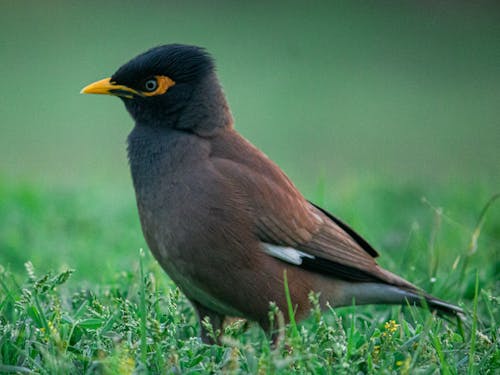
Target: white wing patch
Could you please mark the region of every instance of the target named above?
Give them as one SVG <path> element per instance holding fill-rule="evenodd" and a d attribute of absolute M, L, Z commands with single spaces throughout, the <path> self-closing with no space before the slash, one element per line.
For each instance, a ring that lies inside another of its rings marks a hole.
<path fill-rule="evenodd" d="M 307 253 L 303 252 L 291 247 L 286 247 L 274 245 L 267 243 L 261 243 L 263 249 L 265 253 L 281 260 L 295 265 L 301 265 L 303 261 L 303 258 L 307 258 L 314 259 L 315 257 Z"/>

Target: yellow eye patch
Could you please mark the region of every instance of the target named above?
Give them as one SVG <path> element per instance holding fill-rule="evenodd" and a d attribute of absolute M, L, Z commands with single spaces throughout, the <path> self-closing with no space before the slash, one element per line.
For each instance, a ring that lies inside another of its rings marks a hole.
<path fill-rule="evenodd" d="M 87 86 L 81 90 L 81 93 L 88 94 L 102 94 L 123 97 L 129 99 L 133 99 L 135 95 L 140 97 L 162 95 L 171 87 L 175 85 L 175 81 L 166 76 L 157 75 L 145 82 L 153 85 L 151 90 L 143 91 L 138 91 L 127 86 L 118 84 L 109 78 L 102 79 Z"/>
<path fill-rule="evenodd" d="M 159 76 L 154 76 L 154 80 L 155 78 L 157 83 L 157 88 L 153 91 L 141 91 L 141 94 L 145 96 L 152 96 L 161 95 L 165 93 L 169 88 L 175 85 L 175 81 L 174 81 L 170 78 L 166 76 L 165 76 L 157 75 Z"/>

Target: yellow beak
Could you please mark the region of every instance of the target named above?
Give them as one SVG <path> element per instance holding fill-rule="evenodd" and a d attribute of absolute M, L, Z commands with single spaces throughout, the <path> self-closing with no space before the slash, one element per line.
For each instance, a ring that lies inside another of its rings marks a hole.
<path fill-rule="evenodd" d="M 83 88 L 80 93 L 85 94 L 100 94 L 117 96 L 132 99 L 135 95 L 140 96 L 144 96 L 143 94 L 135 90 L 123 85 L 119 85 L 112 82 L 110 78 L 105 78 L 89 85 Z"/>

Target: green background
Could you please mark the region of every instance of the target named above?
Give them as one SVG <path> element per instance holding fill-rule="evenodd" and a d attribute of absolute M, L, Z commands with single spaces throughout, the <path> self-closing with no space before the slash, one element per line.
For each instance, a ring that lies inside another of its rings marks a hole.
<path fill-rule="evenodd" d="M 80 89 L 87 84 L 110 75 L 121 65 L 137 54 L 153 46 L 175 42 L 205 46 L 216 58 L 219 74 L 233 112 L 237 129 L 280 164 L 301 188 L 311 192 L 320 175 L 332 183 L 362 176 L 384 177 L 388 183 L 406 181 L 431 184 L 437 179 L 448 183 L 457 178 L 466 183 L 484 182 L 495 189 L 500 179 L 500 6 L 439 1 L 325 2 L 298 3 L 290 2 L 240 2 L 22 1 L 1 1 L 0 21 L 1 90 L 0 95 L 0 173 L 5 177 L 52 185 L 67 184 L 129 186 L 124 140 L 133 123 L 119 101 L 113 98 L 79 95 Z"/>

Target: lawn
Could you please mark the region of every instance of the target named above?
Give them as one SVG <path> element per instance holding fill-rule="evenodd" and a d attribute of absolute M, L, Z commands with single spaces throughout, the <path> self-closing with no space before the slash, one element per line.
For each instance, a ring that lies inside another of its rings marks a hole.
<path fill-rule="evenodd" d="M 284 334 L 277 347 L 270 346 L 268 339 L 258 327 L 238 320 L 229 322 L 223 332 L 214 332 L 214 336 L 222 335 L 223 346 L 204 345 L 195 336 L 199 328 L 192 307 L 152 258 L 144 244 L 130 191 L 117 192 L 42 189 L 27 185 L 4 183 L 0 187 L 0 212 L 5 224 L 0 229 L 2 257 L 0 280 L 0 372 L 53 374 L 82 373 L 206 373 L 210 372 L 243 373 L 439 373 L 495 373 L 500 367 L 498 286 L 500 211 L 494 201 L 481 222 L 480 213 L 490 197 L 484 189 L 439 187 L 424 190 L 405 186 L 389 189 L 382 183 L 362 183 L 339 186 L 335 200 L 326 193 L 327 189 L 319 184 L 315 198 L 350 222 L 382 251 L 381 264 L 438 296 L 459 303 L 467 312 L 462 323 L 439 318 L 419 308 L 383 306 L 350 307 L 320 312 L 316 306 L 307 321 L 285 327 L 280 322 L 280 314 L 271 304 L 270 317 Z"/>

